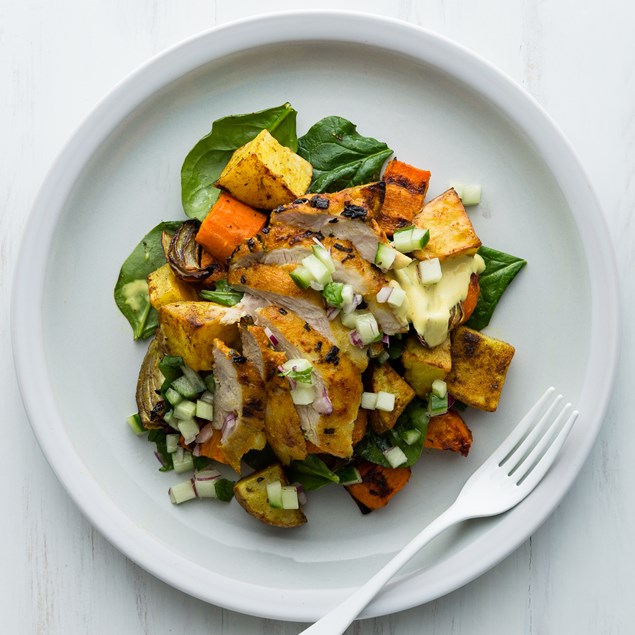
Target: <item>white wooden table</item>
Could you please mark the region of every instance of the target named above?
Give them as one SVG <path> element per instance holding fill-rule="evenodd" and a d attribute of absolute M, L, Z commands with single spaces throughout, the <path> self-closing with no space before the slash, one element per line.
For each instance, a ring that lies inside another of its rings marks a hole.
<path fill-rule="evenodd" d="M 621 364 L 612 405 L 594 451 L 570 493 L 541 529 L 504 562 L 469 585 L 435 602 L 393 616 L 355 623 L 349 633 L 374 634 L 613 634 L 635 632 L 635 529 L 633 433 L 634 336 L 628 318 L 635 307 L 634 259 L 635 245 L 635 105 L 635 5 L 625 0 L 579 2 L 572 0 L 423 0 L 346 0 L 298 1 L 130 0 L 0 0 L 0 14 L 0 348 L 2 403 L 0 559 L 0 632 L 10 635 L 32 634 L 59 635 L 116 633 L 253 634 L 294 634 L 302 625 L 247 617 L 203 603 L 165 585 L 131 563 L 90 526 L 60 486 L 40 452 L 21 405 L 11 359 L 8 301 L 17 248 L 33 200 L 50 164 L 71 132 L 114 83 L 159 51 L 208 27 L 263 12 L 303 8 L 359 9 L 420 24 L 455 39 L 493 63 L 531 92 L 564 130 L 591 177 L 609 219 L 622 278 L 625 323 Z"/>

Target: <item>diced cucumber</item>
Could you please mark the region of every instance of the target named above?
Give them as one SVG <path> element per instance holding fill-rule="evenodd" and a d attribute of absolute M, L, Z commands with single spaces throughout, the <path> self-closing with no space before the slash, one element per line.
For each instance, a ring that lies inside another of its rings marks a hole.
<path fill-rule="evenodd" d="M 168 491 L 172 504 L 180 504 L 189 500 L 196 498 L 196 493 L 190 479 L 189 479 L 171 487 Z"/>
<path fill-rule="evenodd" d="M 190 381 L 184 374 L 173 381 L 169 388 L 171 388 L 187 399 L 191 399 L 197 396 L 200 392 Z"/>
<path fill-rule="evenodd" d="M 412 445 L 420 439 L 421 435 L 421 431 L 415 428 L 407 430 L 401 435 L 404 441 L 408 445 Z"/>
<path fill-rule="evenodd" d="M 217 498 L 216 483 L 221 475 L 217 470 L 211 469 L 204 469 L 194 474 L 194 486 L 197 498 Z"/>
<path fill-rule="evenodd" d="M 163 419 L 167 424 L 171 425 L 175 422 L 174 412 L 171 408 L 163 415 Z"/>
<path fill-rule="evenodd" d="M 282 500 L 282 486 L 281 481 L 277 480 L 266 484 L 266 488 L 268 501 L 270 506 L 274 508 L 282 508 L 283 501 Z"/>
<path fill-rule="evenodd" d="M 448 411 L 448 398 L 447 393 L 442 399 L 433 393 L 430 393 L 428 400 L 428 415 L 433 416 L 443 414 Z"/>
<path fill-rule="evenodd" d="M 429 240 L 429 230 L 415 227 L 409 227 L 395 232 L 393 238 L 393 245 L 395 249 L 402 253 L 409 253 L 416 250 L 421 249 L 426 246 Z"/>
<path fill-rule="evenodd" d="M 185 364 L 181 366 L 182 373 L 188 380 L 195 391 L 199 394 L 206 390 L 206 385 L 198 373 L 186 365 Z"/>
<path fill-rule="evenodd" d="M 321 244 L 317 244 L 312 246 L 313 255 L 321 261 L 325 266 L 331 274 L 335 271 L 335 264 L 330 254 L 326 248 Z"/>
<path fill-rule="evenodd" d="M 420 280 L 423 285 L 436 284 L 442 279 L 442 269 L 438 257 L 421 261 L 418 264 L 418 271 Z"/>
<path fill-rule="evenodd" d="M 343 303 L 342 293 L 345 285 L 343 283 L 335 282 L 330 282 L 325 285 L 323 292 L 323 296 L 327 304 L 332 307 L 341 308 Z"/>
<path fill-rule="evenodd" d="M 209 421 L 213 421 L 213 404 L 203 400 L 199 398 L 196 403 L 196 411 L 195 416 L 202 419 Z"/>
<path fill-rule="evenodd" d="M 371 392 L 363 392 L 361 399 L 361 408 L 369 410 L 375 410 L 377 402 L 377 393 Z"/>
<path fill-rule="evenodd" d="M 346 327 L 350 329 L 356 328 L 357 320 L 359 316 L 364 315 L 364 313 L 357 311 L 352 311 L 349 313 L 345 313 L 340 315 L 341 323 Z"/>
<path fill-rule="evenodd" d="M 192 419 L 196 414 L 196 403 L 187 399 L 184 399 L 175 406 L 174 410 L 174 414 L 175 418 L 181 421 L 182 420 Z"/>
<path fill-rule="evenodd" d="M 463 194 L 461 197 L 464 206 L 471 206 L 478 205 L 481 200 L 481 184 L 466 184 L 464 187 Z"/>
<path fill-rule="evenodd" d="M 321 260 L 314 255 L 310 255 L 302 260 L 302 264 L 310 273 L 314 281 L 321 285 L 325 285 L 332 280 L 331 273 Z"/>
<path fill-rule="evenodd" d="M 344 284 L 341 294 L 342 303 L 342 307 L 346 313 L 350 313 L 352 309 L 354 298 L 355 293 L 352 285 L 348 284 Z"/>
<path fill-rule="evenodd" d="M 407 457 L 403 451 L 398 446 L 394 446 L 382 452 L 384 456 L 392 468 L 395 468 L 407 463 Z"/>
<path fill-rule="evenodd" d="M 296 405 L 309 405 L 315 401 L 316 395 L 315 388 L 311 385 L 299 383 L 296 388 L 290 391 L 293 403 Z"/>
<path fill-rule="evenodd" d="M 282 486 L 281 491 L 281 505 L 283 509 L 291 510 L 294 509 L 299 509 L 298 491 L 296 487 L 291 485 L 286 486 Z"/>
<path fill-rule="evenodd" d="M 208 390 L 207 390 L 201 394 L 199 398 L 201 400 L 208 403 L 213 404 L 214 402 L 214 394 Z"/>
<path fill-rule="evenodd" d="M 450 180 L 448 183 L 448 187 L 454 189 L 458 196 L 462 199 L 463 197 L 465 185 L 462 181 L 454 180 Z"/>
<path fill-rule="evenodd" d="M 200 430 L 198 425 L 194 419 L 186 419 L 177 421 L 177 428 L 184 438 L 186 445 L 194 441 Z"/>
<path fill-rule="evenodd" d="M 433 394 L 442 399 L 446 397 L 447 393 L 447 385 L 445 381 L 440 379 L 435 379 L 432 383 L 431 389 Z"/>
<path fill-rule="evenodd" d="M 395 259 L 398 252 L 389 245 L 379 242 L 375 258 L 373 263 L 383 271 L 387 271 L 392 268 Z"/>
<path fill-rule="evenodd" d="M 138 436 L 142 435 L 145 431 L 142 424 L 139 413 L 134 413 L 127 418 L 127 422 L 134 433 Z"/>
<path fill-rule="evenodd" d="M 402 307 L 405 301 L 407 296 L 405 291 L 399 286 L 395 286 L 399 284 L 395 282 L 395 285 L 390 285 L 394 287 L 393 288 L 392 292 L 388 298 L 387 303 L 394 308 L 398 308 Z"/>
<path fill-rule="evenodd" d="M 171 405 L 176 406 L 179 402 L 183 400 L 183 396 L 171 387 L 166 390 L 165 396 L 166 399 Z"/>
<path fill-rule="evenodd" d="M 176 473 L 182 473 L 190 471 L 194 469 L 193 456 L 191 452 L 179 446 L 175 452 L 172 455 L 173 466 Z"/>
<path fill-rule="evenodd" d="M 304 289 L 308 289 L 313 279 L 311 272 L 304 266 L 299 266 L 292 270 L 289 275 L 299 288 Z"/>
<path fill-rule="evenodd" d="M 309 361 L 303 358 L 292 358 L 281 365 L 283 370 L 281 374 L 286 377 L 302 384 L 313 385 L 313 379 L 312 375 L 313 367 Z"/>
<path fill-rule="evenodd" d="M 180 435 L 178 434 L 166 434 L 166 448 L 167 452 L 171 454 L 177 451 Z"/>
<path fill-rule="evenodd" d="M 364 345 L 366 345 L 381 340 L 382 335 L 377 322 L 372 313 L 366 313 L 359 316 L 356 321 L 355 327 Z"/>
<path fill-rule="evenodd" d="M 418 228 L 414 228 L 412 232 L 412 242 L 413 250 L 423 249 L 428 243 L 430 238 L 430 233 L 428 229 Z"/>
<path fill-rule="evenodd" d="M 377 398 L 375 408 L 382 411 L 391 412 L 394 410 L 395 402 L 395 394 L 384 391 L 379 391 L 377 394 Z"/>

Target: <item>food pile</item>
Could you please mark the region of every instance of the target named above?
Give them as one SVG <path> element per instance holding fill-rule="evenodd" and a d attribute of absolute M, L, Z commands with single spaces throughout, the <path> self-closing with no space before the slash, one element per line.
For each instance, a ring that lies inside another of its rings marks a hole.
<path fill-rule="evenodd" d="M 397 160 L 385 143 L 360 135 L 352 123 L 339 117 L 325 117 L 297 139 L 295 110 L 288 104 L 262 112 L 220 118 L 186 157 L 182 171 L 183 206 L 189 220 L 163 222 L 147 234 L 124 263 L 114 292 L 117 304 L 132 325 L 135 339 L 151 338 L 139 375 L 136 396 L 138 412 L 128 419 L 134 431 L 155 443 L 162 470 L 193 474 L 169 489 L 173 504 L 201 497 L 236 501 L 254 517 L 272 526 L 295 527 L 304 524 L 307 494 L 326 485 L 342 486 L 365 513 L 381 508 L 408 483 L 412 465 L 420 459 L 423 448 L 454 451 L 467 457 L 473 438 L 462 414 L 466 407 L 496 411 L 514 347 L 483 334 L 501 294 L 526 261 L 482 245 L 464 206 L 479 203 L 480 187 L 456 185 L 427 200 L 430 172 Z"/>

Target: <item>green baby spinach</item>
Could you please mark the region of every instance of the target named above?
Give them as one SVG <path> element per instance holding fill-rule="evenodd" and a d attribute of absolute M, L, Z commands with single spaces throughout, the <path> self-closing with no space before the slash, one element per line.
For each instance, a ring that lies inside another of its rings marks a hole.
<path fill-rule="evenodd" d="M 339 483 L 339 477 L 332 471 L 328 467 L 320 458 L 314 455 L 309 455 L 303 460 L 293 460 L 287 470 L 287 474 L 292 482 L 298 482 L 302 484 L 303 488 L 307 491 L 315 490 L 331 483 Z"/>
<path fill-rule="evenodd" d="M 424 444 L 429 418 L 425 404 L 420 398 L 414 398 L 401 415 L 392 429 L 379 435 L 369 427 L 364 437 L 355 447 L 355 454 L 368 461 L 387 467 L 392 467 L 383 453 L 393 447 L 399 447 L 407 457 L 407 461 L 404 466 L 412 466 L 420 457 Z M 416 438 L 412 443 L 407 442 L 413 430 L 417 432 Z"/>
<path fill-rule="evenodd" d="M 115 302 L 132 327 L 134 340 L 145 339 L 153 335 L 158 325 L 158 316 L 156 310 L 150 305 L 148 287 L 147 276 L 158 268 L 165 264 L 166 260 L 161 241 L 163 231 L 173 234 L 183 222 L 179 221 L 169 221 L 161 223 L 152 229 L 138 244 L 122 265 L 114 290 Z"/>
<path fill-rule="evenodd" d="M 265 128 L 281 143 L 295 152 L 297 148 L 296 119 L 297 113 L 288 102 L 280 106 L 253 113 L 227 116 L 213 122 L 211 132 L 198 141 L 185 158 L 181 171 L 182 206 L 187 216 L 203 221 L 221 191 L 214 185 L 235 150 L 252 140 Z"/>
<path fill-rule="evenodd" d="M 488 325 L 496 307 L 507 287 L 522 268 L 527 264 L 525 260 L 482 245 L 477 253 L 485 260 L 486 269 L 479 275 L 480 293 L 477 305 L 470 319 L 466 322 L 466 326 L 479 331 Z"/>
<path fill-rule="evenodd" d="M 394 153 L 386 144 L 373 138 L 360 135 L 356 130 L 356 125 L 341 117 L 329 116 L 319 121 L 310 128 L 306 134 L 298 139 L 298 154 L 311 163 L 313 167 L 313 178 L 308 191 L 315 192 L 334 192 L 348 187 L 365 184 L 379 179 L 382 165 Z"/>

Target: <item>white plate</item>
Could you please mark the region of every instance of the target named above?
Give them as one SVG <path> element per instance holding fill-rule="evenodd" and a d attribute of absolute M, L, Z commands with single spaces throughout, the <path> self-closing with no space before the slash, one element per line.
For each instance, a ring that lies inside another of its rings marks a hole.
<path fill-rule="evenodd" d="M 540 107 L 504 76 L 466 50 L 430 32 L 394 21 L 362 15 L 310 12 L 276 15 L 232 24 L 195 37 L 152 60 L 115 88 L 81 126 L 53 166 L 32 212 L 29 239 L 23 243 L 15 283 L 13 325 L 16 364 L 22 393 L 35 433 L 58 477 L 93 524 L 129 558 L 175 587 L 213 603 L 252 615 L 291 620 L 314 620 L 363 581 L 452 501 L 463 482 L 547 385 L 554 384 L 576 403 L 582 415 L 558 463 L 530 499 L 502 518 L 464 524 L 433 543 L 368 608 L 366 616 L 386 614 L 437 598 L 483 573 L 521 544 L 556 506 L 582 466 L 600 427 L 613 380 L 618 340 L 616 277 L 607 233 L 597 201 L 571 149 Z M 134 409 L 134 384 L 145 345 L 132 343 L 129 326 L 115 308 L 111 293 L 121 263 L 143 234 L 160 220 L 181 218 L 179 172 L 185 154 L 219 116 L 267 108 L 288 101 L 299 111 L 299 133 L 323 116 L 337 114 L 356 122 L 361 133 L 387 141 L 401 159 L 432 170 L 431 194 L 444 190 L 450 178 L 483 184 L 483 203 L 470 214 L 483 243 L 526 258 L 529 262 L 506 294 L 487 332 L 512 342 L 518 348 L 497 414 L 468 413 L 467 418 L 475 437 L 470 458 L 429 452 L 415 468 L 411 484 L 384 510 L 363 517 L 344 491 L 332 487 L 310 496 L 308 526 L 291 532 L 267 528 L 244 513 L 237 504 L 197 503 L 173 507 L 165 492 L 179 476 L 159 473 L 150 445 L 130 434 L 124 419 Z"/>

